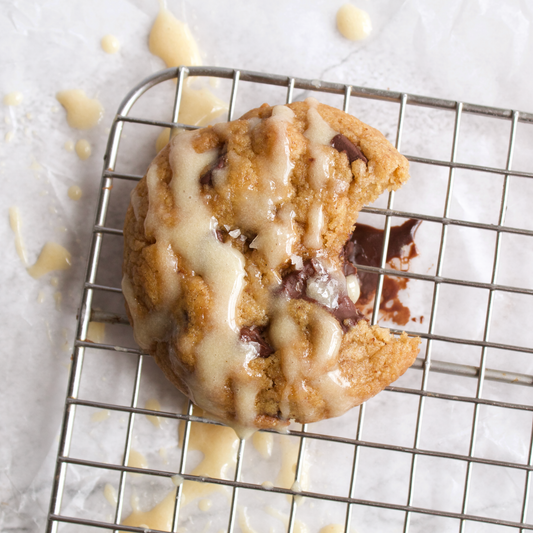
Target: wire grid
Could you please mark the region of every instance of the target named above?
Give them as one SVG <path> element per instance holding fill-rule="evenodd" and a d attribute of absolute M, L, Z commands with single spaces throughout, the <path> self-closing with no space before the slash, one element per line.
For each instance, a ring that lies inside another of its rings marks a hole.
<path fill-rule="evenodd" d="M 491 349 L 533 354 L 533 348 L 490 341 L 491 321 L 495 296 L 500 292 L 533 296 L 533 289 L 496 284 L 503 235 L 512 234 L 533 237 L 533 231 L 505 226 L 510 176 L 533 179 L 533 173 L 512 170 L 517 124 L 533 124 L 532 114 L 388 91 L 238 70 L 207 67 L 182 67 L 163 71 L 146 79 L 129 93 L 120 106 L 112 126 L 105 156 L 98 204 L 78 323 L 47 526 L 47 532 L 56 532 L 61 524 L 68 523 L 109 530 L 144 532 L 147 528 L 118 525 L 122 516 L 126 478 L 131 472 L 169 478 L 179 473 L 184 479 L 224 485 L 232 491 L 227 532 L 236 531 L 236 512 L 240 489 L 262 491 L 266 499 L 269 493 L 284 494 L 292 497 L 287 529 L 289 533 L 295 530 L 296 496 L 304 496 L 313 500 L 336 502 L 345 506 L 344 531 L 351 531 L 355 506 L 393 510 L 403 513 L 403 532 L 410 531 L 413 516 L 425 515 L 453 519 L 458 531 L 465 532 L 472 523 L 480 527 L 505 526 L 514 531 L 533 530 L 533 524 L 528 518 L 533 462 L 533 431 L 528 444 L 527 460 L 523 463 L 476 457 L 476 438 L 481 407 L 490 406 L 533 413 L 533 405 L 485 399 L 483 393 L 486 381 L 499 381 L 509 387 L 533 386 L 533 376 L 514 372 L 504 372 L 487 368 L 487 351 Z M 300 440 L 295 479 L 299 480 L 302 474 L 304 447 L 309 440 L 346 444 L 353 448 L 349 493 L 344 496 L 274 487 L 270 489 L 240 480 L 246 441 L 240 441 L 234 477 L 230 480 L 199 477 L 185 473 L 191 422 L 215 423 L 193 415 L 193 405 L 189 402 L 186 414 L 153 411 L 138 406 L 140 382 L 146 355 L 137 349 L 86 341 L 89 321 L 128 323 L 124 317 L 92 308 L 94 295 L 101 291 L 119 294 L 122 289 L 95 283 L 104 234 L 121 237 L 123 230 L 105 226 L 114 180 L 139 180 L 143 176 L 115 172 L 123 126 L 127 122 L 152 126 L 192 128 L 177 122 L 185 79 L 190 76 L 230 79 L 232 83 L 228 120 L 233 118 L 240 82 L 285 87 L 287 104 L 293 101 L 294 89 L 344 95 L 344 111 L 348 112 L 352 97 L 399 103 L 400 108 L 396 132 L 396 147 L 401 151 L 406 106 L 421 106 L 454 112 L 455 120 L 451 158 L 446 160 L 407 156 L 410 161 L 448 169 L 447 186 L 443 217 L 394 210 L 395 193 L 389 194 L 386 208 L 367 207 L 363 212 L 385 216 L 383 251 L 380 267 L 358 266 L 360 270 L 380 274 L 371 322 L 377 323 L 384 276 L 399 276 L 398 271 L 386 267 L 386 253 L 393 217 L 413 218 L 440 224 L 440 241 L 435 275 L 401 272 L 401 277 L 431 282 L 434 286 L 427 333 L 412 332 L 425 340 L 425 346 L 413 367 L 423 372 L 420 387 L 387 387 L 388 392 L 414 395 L 417 399 L 415 438 L 411 447 L 362 440 L 367 404 L 360 405 L 357 426 L 351 439 L 313 431 L 304 425 L 300 430 L 291 430 L 290 435 Z M 77 406 L 91 407 L 126 413 L 128 420 L 122 464 L 112 464 L 74 458 L 70 454 Z M 117 504 L 113 523 L 64 515 L 61 510 L 68 465 L 77 465 L 117 472 L 120 476 Z M 134 423 L 136 415 L 155 415 L 185 422 L 179 472 L 127 467 L 131 447 Z M 135 385 L 129 406 L 79 399 L 79 393 L 86 348 L 96 348 L 108 351 L 110 359 L 119 351 L 136 359 Z M 516 470 L 524 474 L 523 495 L 519 520 L 503 520 L 469 512 L 469 499 L 472 488 L 472 468 L 477 465 L 489 465 Z M 401 504 L 356 497 L 356 485 L 362 454 L 366 448 L 405 454 L 411 459 L 407 502 Z M 449 228 L 454 226 L 494 232 L 496 236 L 490 283 L 468 281 L 443 276 L 443 261 Z M 482 341 L 436 334 L 435 323 L 441 288 L 448 285 L 486 289 L 489 293 Z M 502 119 L 511 123 L 505 169 L 456 162 L 461 120 L 465 113 Z M 503 181 L 497 225 L 450 218 L 451 197 L 456 169 L 502 175 Z M 449 453 L 420 447 L 423 417 L 428 398 L 435 398 L 472 406 L 473 414 L 467 454 Z M 467 465 L 460 512 L 437 508 L 414 506 L 414 482 L 420 460 L 426 457 L 456 460 Z M 153 86 L 177 77 L 172 122 L 148 120 L 128 116 L 133 104 Z M 476 393 L 472 397 L 432 392 L 427 388 L 430 371 L 476 379 Z M 475 346 L 482 352 L 477 366 L 432 360 L 434 342 L 443 342 L 450 346 Z M 178 530 L 182 485 L 177 488 L 172 531 Z"/>

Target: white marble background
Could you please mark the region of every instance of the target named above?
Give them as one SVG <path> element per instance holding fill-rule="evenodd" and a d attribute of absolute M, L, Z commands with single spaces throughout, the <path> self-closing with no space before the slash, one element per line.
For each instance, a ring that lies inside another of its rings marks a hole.
<path fill-rule="evenodd" d="M 0 128 L 0 174 L 4 191 L 0 196 L 0 224 L 2 239 L 0 310 L 0 529 L 5 532 L 43 530 L 58 435 L 67 381 L 70 352 L 75 333 L 75 317 L 82 284 L 107 128 L 124 93 L 146 76 L 165 66 L 148 52 L 147 35 L 159 9 L 156 0 L 92 0 L 88 2 L 20 0 L 0 0 L 0 97 L 15 90 L 23 94 L 23 103 L 17 107 L 2 106 Z M 169 0 L 169 8 L 177 17 L 189 23 L 203 53 L 204 64 L 231 67 L 401 91 L 533 112 L 533 59 L 533 4 L 524 0 L 351 0 L 370 13 L 374 28 L 369 40 L 356 44 L 341 37 L 335 27 L 335 13 L 345 0 L 313 0 L 233 2 L 229 0 Z M 63 149 L 65 141 L 83 136 L 66 125 L 65 115 L 55 99 L 57 90 L 83 88 L 89 96 L 98 96 L 106 111 L 101 125 L 84 135 L 93 144 L 93 155 L 85 162 Z M 73 253 L 72 269 L 59 274 L 59 288 L 50 286 L 50 276 L 35 281 L 27 274 L 16 253 L 8 219 L 8 208 L 18 206 L 29 260 L 32 264 L 46 240 L 59 241 Z M 100 48 L 100 38 L 109 33 L 116 35 L 123 46 L 117 55 L 105 55 Z M 84 196 L 77 204 L 67 198 L 67 188 L 75 183 L 82 188 Z M 63 297 L 58 309 L 53 294 L 59 290 Z M 11 142 L 2 142 L 7 131 L 15 132 Z M 42 303 L 36 302 L 41 291 L 46 295 Z"/>

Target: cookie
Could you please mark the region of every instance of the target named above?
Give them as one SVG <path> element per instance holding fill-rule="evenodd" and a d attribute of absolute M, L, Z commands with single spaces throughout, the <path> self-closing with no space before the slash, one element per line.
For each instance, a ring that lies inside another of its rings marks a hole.
<path fill-rule="evenodd" d="M 393 335 L 383 327 L 371 326 L 356 309 L 357 283 L 344 253 L 360 209 L 386 190 L 395 190 L 408 179 L 408 163 L 380 133 L 352 116 L 309 98 L 304 102 L 254 109 L 238 120 L 176 135 L 158 155 L 132 194 L 124 229 L 123 293 L 137 344 L 153 356 L 169 380 L 194 402 L 217 419 L 240 428 L 283 428 L 291 420 L 306 423 L 337 416 L 370 398 L 399 377 L 416 359 L 420 339 Z"/>

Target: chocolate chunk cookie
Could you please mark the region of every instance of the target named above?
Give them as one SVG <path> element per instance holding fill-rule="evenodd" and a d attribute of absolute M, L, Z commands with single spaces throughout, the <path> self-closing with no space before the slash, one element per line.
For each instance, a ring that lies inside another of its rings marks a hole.
<path fill-rule="evenodd" d="M 132 194 L 124 229 L 125 245 L 122 286 L 131 323 L 139 346 L 153 356 L 168 378 L 194 402 L 220 420 L 242 428 L 283 428 L 291 419 L 304 423 L 336 416 L 370 398 L 399 377 L 412 364 L 418 352 L 419 339 L 392 335 L 386 329 L 369 325 L 355 307 L 354 268 L 345 268 L 345 245 L 349 241 L 360 209 L 386 190 L 396 189 L 408 179 L 408 163 L 379 132 L 349 115 L 311 99 L 284 106 L 263 106 L 232 122 L 178 134 L 158 155 Z"/>

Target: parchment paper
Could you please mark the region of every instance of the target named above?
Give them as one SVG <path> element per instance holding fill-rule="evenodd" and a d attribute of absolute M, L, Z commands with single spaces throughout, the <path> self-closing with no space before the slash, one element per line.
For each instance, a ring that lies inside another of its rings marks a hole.
<path fill-rule="evenodd" d="M 19 107 L 2 106 L 1 137 L 13 130 L 12 142 L 0 142 L 0 173 L 3 185 L 0 204 L 3 249 L 1 305 L 0 440 L 0 530 L 5 531 L 42 531 L 46 517 L 71 351 L 107 131 L 120 100 L 134 84 L 165 66 L 147 50 L 147 36 L 158 9 L 156 0 L 71 2 L 4 1 L 0 2 L 1 95 L 20 90 L 25 98 Z M 169 0 L 169 8 L 177 17 L 189 23 L 204 55 L 204 63 L 397 90 L 533 112 L 532 34 L 533 8 L 526 1 L 464 0 L 423 1 L 364 0 L 352 2 L 370 13 L 374 28 L 369 40 L 357 44 L 343 39 L 335 29 L 335 14 L 342 1 L 238 2 L 207 0 L 196 2 Z M 463 173 L 454 190 L 450 217 L 497 223 L 502 179 L 484 175 L 485 180 Z M 406 154 L 449 158 L 454 115 L 409 109 L 407 119 L 412 121 L 401 146 Z M 510 123 L 496 121 L 488 127 L 473 117 L 464 117 L 458 160 L 490 165 L 505 165 Z M 37 281 L 29 277 L 16 253 L 7 210 L 18 205 L 22 221 L 22 235 L 32 264 L 46 240 L 61 242 L 73 255 L 72 269 L 57 274 L 58 288 L 50 285 L 51 274 Z M 471 279 L 490 282 L 493 244 L 475 234 L 450 230 L 444 275 L 467 271 Z M 55 99 L 56 91 L 78 87 L 99 98 L 106 110 L 102 124 L 86 133 L 68 127 L 63 110 Z M 477 339 L 483 334 L 483 296 L 474 291 L 465 300 L 467 322 L 451 311 L 458 296 L 451 289 L 444 294 L 438 332 Z M 528 298 L 504 300 L 491 339 L 504 342 L 533 344 L 531 333 L 520 326 L 533 318 Z M 528 437 L 509 440 L 502 429 L 506 417 L 495 416 L 484 425 L 482 445 L 502 453 L 511 460 L 523 460 Z M 397 195 L 396 207 L 442 216 L 442 193 L 448 175 L 435 172 L 433 185 L 418 199 L 409 198 L 410 184 Z M 510 225 L 532 229 L 529 207 L 533 187 L 523 180 L 513 180 L 508 217 Z M 439 228 L 423 223 L 417 240 L 421 253 L 414 270 L 433 274 Z M 428 415 L 428 422 L 454 450 L 467 443 L 469 422 L 444 424 Z M 504 284 L 532 287 L 530 265 L 506 259 L 499 270 Z M 515 168 L 531 171 L 531 133 L 522 128 L 516 143 Z M 395 110 L 389 115 L 373 116 L 373 105 L 360 103 L 362 117 L 394 139 Z M 508 360 L 491 359 L 492 366 L 532 374 L 531 358 L 511 353 Z M 435 390 L 472 394 L 472 381 L 437 378 L 431 383 Z M 94 154 L 85 162 L 63 149 L 66 140 L 89 139 Z M 106 55 L 100 48 L 99 40 L 108 33 L 116 35 L 122 46 L 118 55 Z M 510 238 L 503 243 L 508 257 L 524 249 L 528 239 Z M 452 490 L 450 498 L 459 498 L 463 472 L 446 472 Z M 479 351 L 463 349 L 449 358 L 473 364 L 479 359 Z M 427 315 L 426 298 L 419 297 L 411 284 L 414 314 Z M 364 438 L 379 439 L 382 430 L 377 413 Z M 522 492 L 523 486 L 510 475 L 506 502 Z M 84 197 L 77 203 L 66 197 L 69 185 L 80 185 Z M 148 149 L 130 163 L 140 173 L 152 149 Z M 386 394 L 375 399 L 370 409 L 391 408 Z M 516 401 L 531 401 L 529 390 L 519 389 Z M 413 165 L 413 180 L 425 178 L 424 170 Z M 412 433 L 398 435 L 399 441 L 412 445 Z M 450 354 L 442 346 L 433 356 L 443 358 Z M 498 396 L 498 386 L 487 384 L 488 393 Z M 417 122 L 431 135 L 417 136 Z M 387 477 L 379 474 L 375 484 L 388 484 Z M 63 294 L 59 308 L 53 298 L 56 292 Z M 408 476 L 401 461 L 393 467 Z M 489 495 L 479 506 L 492 504 Z M 76 505 L 85 505 L 81 492 Z M 356 531 L 373 531 L 361 525 Z"/>

